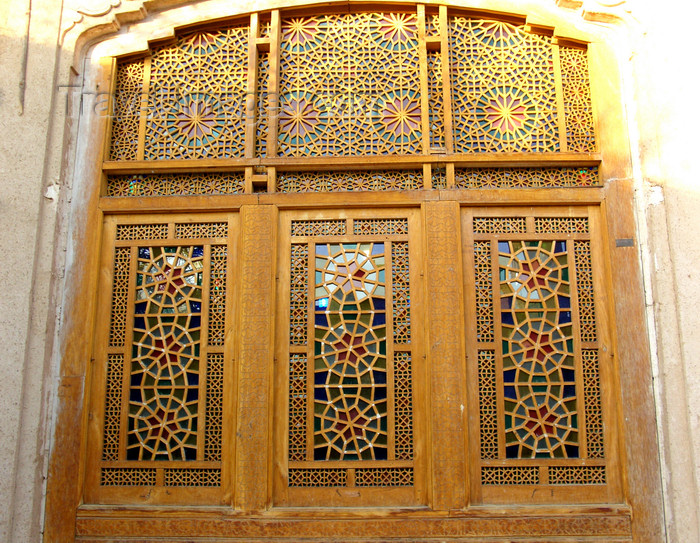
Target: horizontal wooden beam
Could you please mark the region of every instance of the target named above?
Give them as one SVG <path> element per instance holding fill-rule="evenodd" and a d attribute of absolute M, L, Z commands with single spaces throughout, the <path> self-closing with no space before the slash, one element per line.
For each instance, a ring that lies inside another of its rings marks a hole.
<path fill-rule="evenodd" d="M 130 197 L 102 197 L 99 206 L 104 213 L 143 213 L 163 211 L 177 207 L 178 211 L 221 211 L 238 209 L 241 205 L 257 203 L 275 205 L 282 209 L 289 208 L 354 207 L 417 206 L 426 201 L 455 201 L 462 205 L 495 206 L 562 205 L 598 205 L 603 199 L 603 189 L 599 187 L 568 188 L 459 189 L 395 191 L 327 192 L 274 193 L 180 196 Z"/>
<path fill-rule="evenodd" d="M 553 167 L 596 166 L 601 162 L 600 153 L 482 153 L 478 154 L 440 154 L 405 156 L 322 157 L 283 157 L 212 159 L 153 161 L 108 161 L 103 163 L 103 173 L 117 175 L 219 171 L 240 171 L 247 167 L 276 167 L 278 171 L 331 170 L 406 169 L 421 168 L 423 164 L 440 164 L 451 163 L 458 167 Z"/>

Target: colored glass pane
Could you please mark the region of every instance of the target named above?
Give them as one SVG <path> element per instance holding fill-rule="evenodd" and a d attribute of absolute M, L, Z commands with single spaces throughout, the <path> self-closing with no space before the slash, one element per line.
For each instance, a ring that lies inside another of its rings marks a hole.
<path fill-rule="evenodd" d="M 314 458 L 318 460 L 375 460 L 387 458 L 387 368 L 385 249 L 384 243 L 351 243 L 347 244 L 320 244 L 316 246 L 315 287 L 314 426 Z"/>
<path fill-rule="evenodd" d="M 196 460 L 197 447 L 202 301 L 203 252 L 201 247 L 143 247 L 138 250 L 131 361 L 127 458 L 131 460 Z"/>
<path fill-rule="evenodd" d="M 503 366 L 505 445 L 507 458 L 574 458 L 579 456 L 577 399 L 575 377 L 568 252 L 564 241 L 500 241 L 498 245 Z"/>

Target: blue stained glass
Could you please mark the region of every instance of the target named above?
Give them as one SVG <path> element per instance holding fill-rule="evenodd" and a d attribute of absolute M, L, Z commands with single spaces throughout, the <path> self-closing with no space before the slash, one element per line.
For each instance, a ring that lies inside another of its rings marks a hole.
<path fill-rule="evenodd" d="M 383 298 L 378 297 L 374 297 L 372 298 L 373 306 L 375 311 L 381 311 L 385 310 L 385 299 Z"/>
<path fill-rule="evenodd" d="M 509 253 L 510 251 L 509 242 L 505 241 L 498 241 L 498 247 L 499 251 L 505 253 Z"/>
<path fill-rule="evenodd" d="M 145 314 L 147 306 L 147 302 L 139 302 L 134 305 L 134 313 L 137 314 Z"/>
<path fill-rule="evenodd" d="M 201 246 L 195 246 L 193 249 L 192 257 L 195 258 L 204 256 L 203 255 L 203 247 Z"/>
<path fill-rule="evenodd" d="M 567 382 L 571 382 L 575 380 L 575 374 L 574 370 L 570 369 L 562 369 L 561 372 L 563 380 Z"/>
<path fill-rule="evenodd" d="M 138 252 L 139 258 L 144 259 L 150 259 L 150 249 L 148 248 L 139 248 Z"/>
<path fill-rule="evenodd" d="M 505 386 L 504 389 L 504 394 L 506 398 L 513 399 L 518 399 L 518 397 L 516 393 L 516 390 L 514 386 Z"/>
<path fill-rule="evenodd" d="M 571 312 L 569 311 L 561 311 L 559 314 L 559 324 L 562 324 L 571 323 Z"/>
<path fill-rule="evenodd" d="M 564 241 L 556 241 L 554 245 L 554 251 L 557 253 L 565 252 L 566 250 L 566 242 Z"/>
<path fill-rule="evenodd" d="M 385 313 L 375 313 L 374 315 L 373 322 L 372 326 L 380 326 L 385 324 L 386 322 L 386 318 Z"/>
<path fill-rule="evenodd" d="M 326 314 L 324 313 L 316 313 L 315 316 L 315 325 L 327 328 L 329 326 L 328 323 L 328 318 Z"/>
<path fill-rule="evenodd" d="M 515 323 L 514 322 L 513 316 L 511 312 L 503 312 L 502 315 L 502 323 L 511 325 Z"/>
<path fill-rule="evenodd" d="M 503 372 L 504 380 L 504 382 L 515 382 L 516 371 L 515 369 L 511 369 Z"/>
<path fill-rule="evenodd" d="M 143 330 L 146 328 L 145 323 L 145 319 L 142 317 L 135 317 L 134 322 L 134 328 L 137 329 Z"/>
<path fill-rule="evenodd" d="M 321 298 L 317 300 L 316 301 L 315 306 L 317 311 L 319 310 L 323 310 L 327 308 L 329 303 L 329 299 L 327 298 Z"/>
<path fill-rule="evenodd" d="M 201 313 L 201 304 L 200 302 L 190 301 L 190 309 L 191 313 Z"/>
<path fill-rule="evenodd" d="M 569 308 L 571 307 L 570 302 L 570 298 L 567 296 L 558 295 L 557 298 L 559 307 L 563 309 Z"/>
<path fill-rule="evenodd" d="M 372 249 L 372 255 L 375 255 L 384 253 L 384 244 L 382 243 L 375 243 Z"/>

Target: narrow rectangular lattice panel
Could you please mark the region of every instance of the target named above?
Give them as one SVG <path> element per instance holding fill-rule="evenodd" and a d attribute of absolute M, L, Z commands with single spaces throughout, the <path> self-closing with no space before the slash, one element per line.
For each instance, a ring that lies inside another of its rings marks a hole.
<path fill-rule="evenodd" d="M 423 184 L 422 172 L 415 170 L 371 170 L 369 171 L 332 172 L 279 172 L 277 176 L 277 188 L 279 192 L 327 192 L 350 191 L 377 191 L 400 190 L 416 190 L 422 188 Z"/>
<path fill-rule="evenodd" d="M 289 487 L 366 486 L 411 486 L 413 482 L 414 429 L 413 368 L 410 344 L 411 332 L 408 235 L 409 225 L 407 218 L 356 218 L 351 221 L 353 239 L 348 239 L 345 219 L 308 219 L 291 221 L 291 234 L 296 237 L 290 251 L 290 344 L 288 386 L 288 435 Z M 333 467 L 322 467 L 332 461 Z"/>
<path fill-rule="evenodd" d="M 124 197 L 186 195 L 221 194 L 233 194 L 244 193 L 244 178 L 243 173 L 200 173 L 166 174 L 118 175 L 107 177 L 107 196 Z"/>
<path fill-rule="evenodd" d="M 583 152 L 591 152 L 596 151 L 595 130 L 589 78 L 587 52 L 585 49 L 566 47 L 560 47 L 560 61 L 564 100 L 567 147 L 568 151 Z"/>
<path fill-rule="evenodd" d="M 458 188 L 470 189 L 493 188 L 545 188 L 568 187 L 584 187 L 597 186 L 601 185 L 597 167 L 557 168 L 494 168 L 456 168 L 455 173 L 455 183 Z"/>
<path fill-rule="evenodd" d="M 430 147 L 432 152 L 445 152 L 445 116 L 444 111 L 443 88 L 442 56 L 439 51 L 435 52 L 429 51 L 427 55 L 427 68 L 429 100 L 429 109 Z"/>
<path fill-rule="evenodd" d="M 144 90 L 144 60 L 140 60 L 118 64 L 113 107 L 112 135 L 109 158 L 113 160 L 136 160 L 138 156 L 138 140 L 141 104 L 141 100 Z"/>
<path fill-rule="evenodd" d="M 482 485 L 510 485 L 605 485 L 607 480 L 604 447 L 604 432 L 593 282 L 591 224 L 587 216 L 545 216 L 530 211 L 522 216 L 476 216 L 471 219 L 471 234 L 474 238 L 474 288 L 476 310 L 479 441 Z"/>
<path fill-rule="evenodd" d="M 279 148 L 282 156 L 342 156 L 355 155 L 416 154 L 421 152 L 421 127 L 418 32 L 416 15 L 408 13 L 357 13 L 283 19 L 281 26 Z"/>

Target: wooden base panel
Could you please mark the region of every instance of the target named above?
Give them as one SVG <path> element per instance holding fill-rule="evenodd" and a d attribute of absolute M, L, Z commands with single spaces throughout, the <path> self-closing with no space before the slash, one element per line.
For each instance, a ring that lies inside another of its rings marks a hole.
<path fill-rule="evenodd" d="M 422 514 L 408 516 L 404 513 L 400 518 L 308 519 L 291 516 L 287 517 L 244 519 L 231 517 L 205 518 L 190 517 L 186 519 L 145 514 L 134 516 L 99 516 L 94 513 L 90 516 L 79 516 L 77 524 L 77 541 L 161 541 L 162 534 L 168 534 L 168 541 L 191 541 L 194 536 L 198 540 L 235 541 L 292 540 L 327 541 L 342 534 L 343 541 L 419 540 L 444 539 L 473 539 L 479 541 L 527 540 L 534 541 L 631 541 L 631 518 L 627 512 L 601 512 L 597 514 L 523 515 L 513 514 L 478 517 L 429 518 Z"/>

